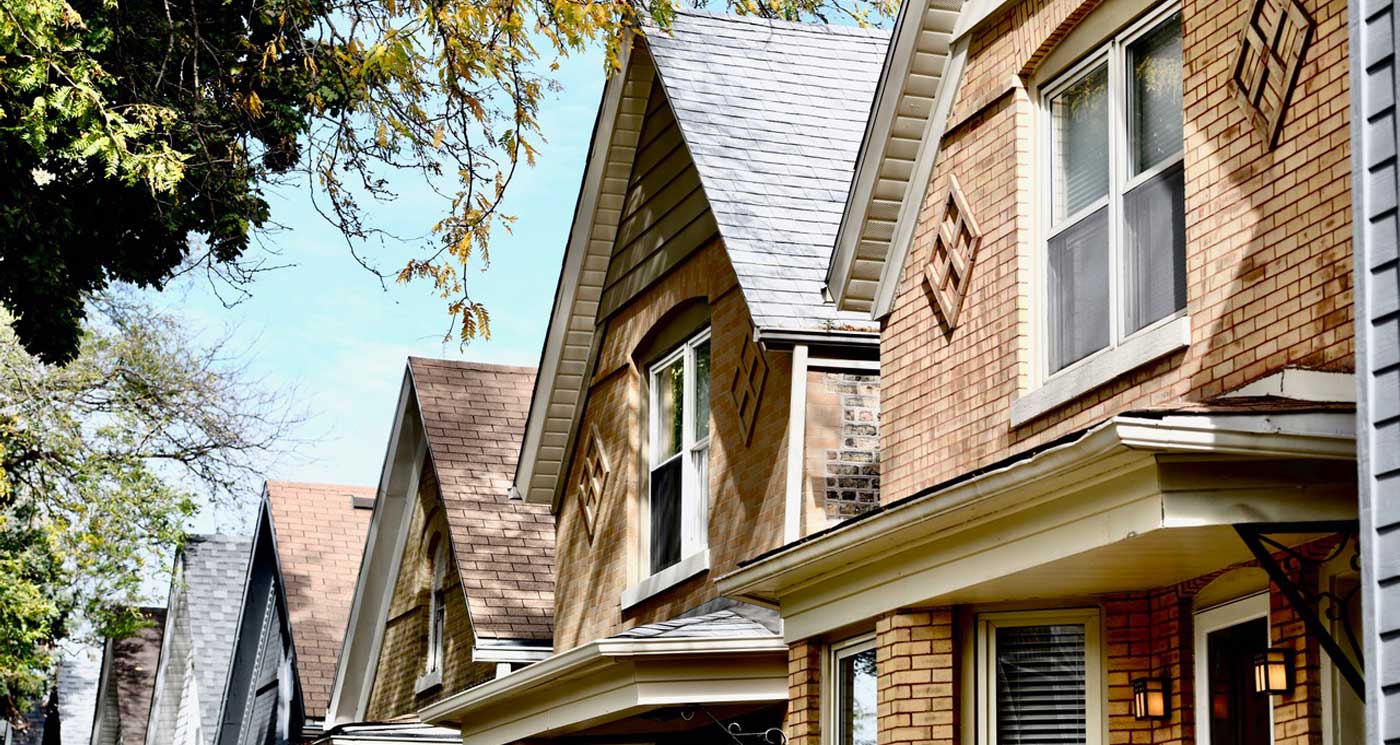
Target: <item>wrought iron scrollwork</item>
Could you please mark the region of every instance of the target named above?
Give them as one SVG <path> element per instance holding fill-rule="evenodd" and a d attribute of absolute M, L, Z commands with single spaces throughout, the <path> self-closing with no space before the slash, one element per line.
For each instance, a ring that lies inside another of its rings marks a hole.
<path fill-rule="evenodd" d="M 725 725 L 707 708 L 702 705 L 697 705 L 690 709 L 681 712 L 682 719 L 689 721 L 694 718 L 696 710 L 702 712 L 717 726 L 721 728 L 735 745 L 748 745 L 752 743 L 762 743 L 766 745 L 786 745 L 787 741 L 786 735 L 780 728 L 772 727 L 760 731 L 746 732 L 741 724 L 737 722 L 731 722 Z"/>
<path fill-rule="evenodd" d="M 1364 697 L 1364 662 L 1363 647 L 1355 632 L 1350 610 L 1361 583 L 1339 595 L 1330 588 L 1316 587 L 1305 580 L 1324 564 L 1334 561 L 1350 548 L 1352 554 L 1347 561 L 1353 570 L 1360 572 L 1360 559 L 1357 538 L 1359 530 L 1357 521 L 1319 521 L 1315 522 L 1242 524 L 1235 526 L 1236 531 L 1304 624 L 1307 632 L 1315 637 L 1338 671 L 1359 696 Z M 1326 554 L 1319 556 L 1303 552 L 1269 536 L 1284 534 L 1312 534 L 1316 533 L 1339 533 L 1342 537 L 1339 543 Z M 1347 655 L 1327 624 L 1323 623 L 1323 616 L 1343 629 L 1354 656 Z"/>

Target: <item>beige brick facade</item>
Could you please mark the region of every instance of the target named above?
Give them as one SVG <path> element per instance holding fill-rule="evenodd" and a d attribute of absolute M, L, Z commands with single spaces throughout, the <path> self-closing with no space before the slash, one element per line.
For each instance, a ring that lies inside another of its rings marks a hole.
<path fill-rule="evenodd" d="M 876 641 L 878 722 L 879 744 L 898 745 L 917 743 L 951 745 L 956 741 L 957 669 L 954 640 L 954 614 L 950 607 L 928 610 L 903 610 L 883 616 L 876 622 Z"/>
<path fill-rule="evenodd" d="M 449 535 L 431 459 L 426 459 L 421 477 L 398 575 L 393 591 L 366 714 L 367 721 L 385 721 L 414 714 L 424 706 L 494 677 L 495 664 L 472 662 L 473 633 L 456 561 L 449 557 L 445 588 L 444 658 L 442 684 L 418 693 L 414 692 L 417 682 L 426 671 L 429 602 L 432 584 L 432 547 Z"/>
<path fill-rule="evenodd" d="M 883 495 L 886 503 L 1126 410 L 1175 401 L 1207 399 L 1289 366 L 1341 371 L 1352 369 L 1349 155 L 1346 4 L 1340 0 L 1305 2 L 1317 25 L 1278 147 L 1271 152 L 1232 96 L 1229 78 L 1247 2 L 1183 2 L 1187 280 L 1187 306 L 1193 331 L 1190 347 L 1134 371 L 1016 429 L 1010 425 L 1010 402 L 1027 391 L 1032 379 L 1032 268 L 1039 249 L 1032 218 L 1041 192 L 1033 180 L 1034 105 L 1026 83 L 1055 44 L 1100 4 L 1098 0 L 1028 0 L 1010 5 L 973 34 L 962 79 L 908 259 L 882 337 Z M 984 235 L 959 325 L 945 335 L 922 278 L 940 205 L 955 174 Z"/>
<path fill-rule="evenodd" d="M 579 432 L 598 432 L 611 467 L 591 538 L 583 523 L 576 490 L 587 438 L 577 438 L 561 509 L 557 515 L 555 651 L 560 652 L 636 625 L 669 619 L 719 596 L 712 579 L 734 568 L 738 562 L 778 546 L 782 542 L 790 365 L 790 353 L 769 351 L 766 355 L 768 370 L 752 438 L 745 444 L 730 391 L 740 349 L 753 325 L 722 244 L 716 241 L 695 253 L 608 319 Z M 638 348 L 666 321 L 669 312 L 701 298 L 709 305 L 712 355 L 711 443 L 709 453 L 709 530 L 710 570 L 623 612 L 620 603 L 623 590 L 637 581 L 641 537 L 637 530 L 643 506 L 643 380 L 649 360 L 635 358 Z"/>

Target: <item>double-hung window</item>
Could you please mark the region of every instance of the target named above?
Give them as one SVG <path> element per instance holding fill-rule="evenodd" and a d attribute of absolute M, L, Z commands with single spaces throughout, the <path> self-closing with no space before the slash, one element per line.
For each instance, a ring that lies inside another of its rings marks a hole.
<path fill-rule="evenodd" d="M 648 569 L 651 575 L 656 575 L 702 553 L 707 547 L 708 458 L 710 427 L 710 339 L 708 330 L 693 337 L 650 368 L 649 509 Z"/>
<path fill-rule="evenodd" d="M 978 719 L 981 729 L 980 741 L 989 745 L 1094 745 L 1102 741 L 1103 717 L 1098 612 L 1094 609 L 983 614 L 979 617 L 977 645 L 979 666 Z"/>
<path fill-rule="evenodd" d="M 1179 10 L 1167 7 L 1138 21 L 1076 66 L 1041 89 L 1047 123 L 1048 181 L 1041 192 L 1047 196 L 1047 228 L 1044 248 L 1046 375 L 1052 375 L 1180 314 L 1186 307 L 1185 233 L 1183 153 L 1182 38 Z"/>
<path fill-rule="evenodd" d="M 866 636 L 831 646 L 830 652 L 830 678 L 832 682 L 828 689 L 830 704 L 827 726 L 834 736 L 827 739 L 828 745 L 877 745 L 877 673 L 875 640 L 873 636 Z"/>

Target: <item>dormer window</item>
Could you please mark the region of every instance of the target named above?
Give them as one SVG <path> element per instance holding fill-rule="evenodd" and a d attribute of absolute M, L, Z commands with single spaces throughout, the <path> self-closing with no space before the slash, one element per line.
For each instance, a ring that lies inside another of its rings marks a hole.
<path fill-rule="evenodd" d="M 1123 345 L 1129 338 L 1180 314 L 1186 308 L 1182 63 L 1182 36 L 1179 10 L 1165 9 L 1134 24 L 1041 90 L 1046 112 L 1049 163 L 1043 191 L 1048 197 L 1046 245 L 1044 249 L 1046 374 L 1050 376 L 1097 354 Z"/>
<path fill-rule="evenodd" d="M 697 555 L 707 548 L 708 457 L 710 413 L 710 335 L 705 330 L 650 367 L 649 508 L 649 571 L 654 576 Z"/>

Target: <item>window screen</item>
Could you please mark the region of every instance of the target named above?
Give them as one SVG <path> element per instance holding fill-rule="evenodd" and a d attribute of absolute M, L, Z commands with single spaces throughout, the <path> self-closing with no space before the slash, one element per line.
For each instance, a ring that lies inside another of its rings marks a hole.
<path fill-rule="evenodd" d="M 679 562 L 681 558 L 681 522 L 682 518 L 681 501 L 681 458 L 673 458 L 664 465 L 651 472 L 651 502 L 650 506 L 651 534 L 650 553 L 652 574 L 658 572 Z"/>
<path fill-rule="evenodd" d="M 1000 627 L 995 632 L 996 718 L 997 745 L 1081 745 L 1086 742 L 1087 692 L 1086 686 L 1085 629 L 1082 624 Z"/>

